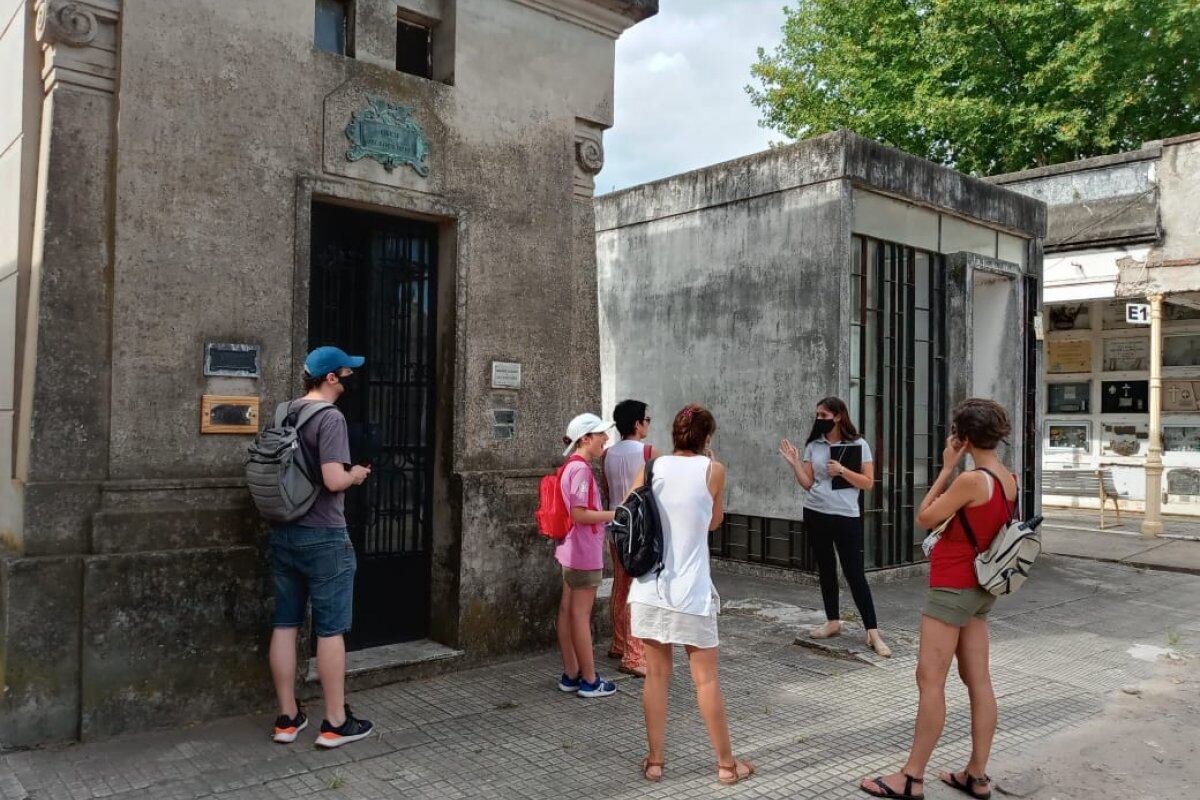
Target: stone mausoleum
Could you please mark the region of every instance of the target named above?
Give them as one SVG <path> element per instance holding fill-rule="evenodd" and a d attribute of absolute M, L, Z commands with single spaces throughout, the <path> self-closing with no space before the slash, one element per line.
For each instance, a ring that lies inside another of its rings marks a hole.
<path fill-rule="evenodd" d="M 88 737 L 265 707 L 271 694 L 265 651 L 271 603 L 261 527 L 240 477 L 246 445 L 277 403 L 299 393 L 300 363 L 309 347 L 332 342 L 368 360 L 347 406 L 354 460 L 373 463 L 373 477 L 346 502 L 359 565 L 351 661 L 380 671 L 428 658 L 476 659 L 548 642 L 560 579 L 532 524 L 537 480 L 560 451 L 559 432 L 571 415 L 596 406 L 600 392 L 592 178 L 603 166 L 602 132 L 611 125 L 615 41 L 627 27 L 657 12 L 657 0 L 278 0 L 244 3 L 191 0 L 10 0 L 0 3 L 0 567 L 0 747 Z"/>
<path fill-rule="evenodd" d="M 877 485 L 864 499 L 867 568 L 897 567 L 922 559 L 914 511 L 937 472 L 951 405 L 970 394 L 992 397 L 1006 406 L 1015 424 L 1007 456 L 1021 479 L 1025 509 L 1038 507 L 1040 343 L 1034 325 L 1039 306 L 1046 210 L 1042 202 L 841 131 L 597 198 L 596 212 L 604 409 L 626 396 L 646 400 L 657 423 L 651 438 L 668 447 L 670 419 L 688 401 L 710 406 L 720 427 L 713 447 L 729 469 L 726 521 L 712 543 L 717 557 L 804 570 L 815 569 L 803 532 L 801 490 L 777 451 L 781 437 L 804 443 L 818 399 L 832 394 L 844 398 L 875 454 Z"/>

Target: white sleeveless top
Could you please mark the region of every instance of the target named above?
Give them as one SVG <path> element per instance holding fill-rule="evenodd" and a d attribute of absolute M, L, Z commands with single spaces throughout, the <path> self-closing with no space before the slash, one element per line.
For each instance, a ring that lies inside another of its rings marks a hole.
<path fill-rule="evenodd" d="M 664 547 L 664 568 L 657 576 L 652 572 L 633 580 L 628 597 L 629 603 L 641 603 L 684 613 L 708 616 L 714 612 L 715 594 L 709 567 L 709 526 L 712 518 L 713 502 L 707 483 L 710 460 L 703 456 L 662 456 L 654 462 L 652 491 L 661 519 Z"/>
<path fill-rule="evenodd" d="M 604 457 L 604 471 L 609 493 L 608 509 L 614 509 L 622 503 L 639 472 L 643 469 L 645 462 L 645 448 L 648 443 L 625 438 L 608 449 Z"/>

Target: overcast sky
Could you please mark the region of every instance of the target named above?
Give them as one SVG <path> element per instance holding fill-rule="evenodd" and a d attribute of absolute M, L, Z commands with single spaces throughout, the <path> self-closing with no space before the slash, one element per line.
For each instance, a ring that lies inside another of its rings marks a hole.
<path fill-rule="evenodd" d="M 616 44 L 615 126 L 605 133 L 605 167 L 596 180 L 597 193 L 603 193 L 756 152 L 782 137 L 757 126 L 759 114 L 743 88 L 751 81 L 750 66 L 756 59 L 756 47 L 771 49 L 780 41 L 784 0 L 661 0 L 659 13 L 627 31 Z"/>

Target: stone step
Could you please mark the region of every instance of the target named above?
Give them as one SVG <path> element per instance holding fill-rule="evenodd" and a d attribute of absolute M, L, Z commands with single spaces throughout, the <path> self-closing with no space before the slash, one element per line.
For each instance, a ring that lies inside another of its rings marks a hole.
<path fill-rule="evenodd" d="M 402 681 L 431 677 L 454 668 L 464 655 L 463 651 L 454 649 L 428 639 L 411 641 L 354 651 L 347 653 L 347 669 L 346 692 L 353 692 Z M 315 656 L 309 660 L 307 675 L 300 692 L 305 700 L 320 695 L 320 689 Z"/>

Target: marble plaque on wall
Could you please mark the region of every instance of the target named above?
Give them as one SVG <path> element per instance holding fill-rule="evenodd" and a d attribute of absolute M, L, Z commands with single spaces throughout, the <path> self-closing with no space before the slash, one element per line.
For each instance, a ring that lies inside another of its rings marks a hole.
<path fill-rule="evenodd" d="M 1148 425 L 1141 423 L 1102 423 L 1102 455 L 1129 457 L 1143 455 L 1148 445 Z"/>
<path fill-rule="evenodd" d="M 1200 380 L 1179 380 L 1163 379 L 1162 384 L 1162 412 L 1167 413 L 1200 413 Z"/>
<path fill-rule="evenodd" d="M 1145 371 L 1149 369 L 1149 339 L 1144 337 L 1135 338 L 1116 338 L 1104 340 L 1103 349 L 1103 371 Z"/>
<path fill-rule="evenodd" d="M 1082 340 L 1048 340 L 1047 345 L 1047 372 L 1055 374 L 1092 372 L 1092 342 L 1089 338 Z"/>

